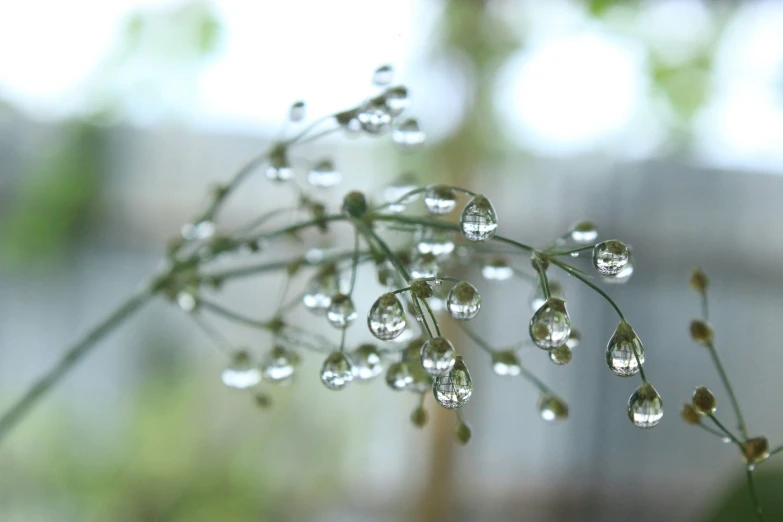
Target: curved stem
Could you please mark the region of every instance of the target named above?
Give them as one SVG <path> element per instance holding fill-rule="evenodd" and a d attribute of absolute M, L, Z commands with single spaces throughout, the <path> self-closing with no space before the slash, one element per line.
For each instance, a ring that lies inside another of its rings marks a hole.
<path fill-rule="evenodd" d="M 724 438 L 724 435 L 720 432 L 709 427 L 701 423 L 697 423 L 696 426 L 709 433 L 718 437 L 722 439 Z"/>
<path fill-rule="evenodd" d="M 570 275 L 578 279 L 591 288 L 604 298 L 615 310 L 621 320 L 625 320 L 624 316 L 618 305 L 600 288 L 570 266 L 557 259 L 549 259 L 552 263 L 568 273 Z"/>
<path fill-rule="evenodd" d="M 433 323 L 438 337 L 441 337 L 441 334 L 438 322 L 437 321 L 431 308 L 426 299 L 422 299 L 421 301 L 423 302 L 431 319 Z"/>
<path fill-rule="evenodd" d="M 772 456 L 778 453 L 783 452 L 783 445 L 780 446 L 770 451 L 770 456 Z"/>
<path fill-rule="evenodd" d="M 153 292 L 147 289 L 131 296 L 103 321 L 96 326 L 66 352 L 54 367 L 53 367 L 27 390 L 25 394 L 0 418 L 0 441 L 4 438 L 8 433 L 53 386 L 78 362 L 106 335 L 112 331 L 135 312 L 152 297 Z"/>
<path fill-rule="evenodd" d="M 563 256 L 570 255 L 575 253 L 579 253 L 590 250 L 592 250 L 596 247 L 593 245 L 589 245 L 591 246 L 586 246 L 570 250 L 564 251 L 546 251 L 546 254 L 550 256 Z"/>
<path fill-rule="evenodd" d="M 256 320 L 230 310 L 213 302 L 199 298 L 199 306 L 216 314 L 222 316 L 226 319 L 253 327 L 268 330 L 269 326 L 268 322 L 260 320 Z"/>
<path fill-rule="evenodd" d="M 543 266 L 539 257 L 534 254 L 534 265 L 539 277 L 540 285 L 545 299 L 548 300 L 551 298 L 550 290 L 546 273 L 546 271 Z"/>
<path fill-rule="evenodd" d="M 735 414 L 737 419 L 738 428 L 743 438 L 747 439 L 748 435 L 746 425 L 736 396 L 731 385 L 727 374 L 718 355 L 713 343 L 711 342 L 706 345 L 713 360 L 719 375 L 728 394 Z"/>
<path fill-rule="evenodd" d="M 758 498 L 755 486 L 753 475 L 753 471 L 748 467 L 746 469 L 746 473 L 747 481 L 756 516 L 759 522 L 764 522 L 763 510 Z"/>
<path fill-rule="evenodd" d="M 736 445 L 737 445 L 740 451 L 744 453 L 744 447 L 741 441 L 733 434 L 713 415 L 707 415 L 719 429 L 723 433 Z"/>
<path fill-rule="evenodd" d="M 407 282 L 411 282 L 413 278 L 399 259 L 389 247 L 367 224 L 360 220 L 355 220 L 354 222 L 359 230 L 365 235 L 369 242 L 374 241 L 381 249 L 386 258 L 392 263 Z"/>

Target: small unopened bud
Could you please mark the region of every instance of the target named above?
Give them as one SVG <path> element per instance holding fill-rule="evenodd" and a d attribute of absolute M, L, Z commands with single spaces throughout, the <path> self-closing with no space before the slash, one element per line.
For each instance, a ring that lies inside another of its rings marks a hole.
<path fill-rule="evenodd" d="M 753 466 L 767 459 L 770 456 L 768 439 L 762 436 L 749 439 L 743 443 L 743 454 L 749 466 Z"/>
<path fill-rule="evenodd" d="M 262 409 L 269 409 L 272 405 L 272 401 L 269 395 L 262 393 L 258 393 L 255 397 L 255 401 L 257 406 Z"/>
<path fill-rule="evenodd" d="M 464 422 L 460 420 L 456 426 L 454 434 L 455 439 L 459 444 L 463 445 L 467 444 L 470 440 L 472 436 L 472 431 L 470 427 Z"/>
<path fill-rule="evenodd" d="M 710 390 L 703 386 L 701 386 L 696 388 L 692 398 L 692 405 L 698 413 L 705 415 L 712 415 L 716 410 L 716 399 Z"/>
<path fill-rule="evenodd" d="M 695 425 L 701 423 L 701 414 L 696 410 L 692 404 L 684 403 L 682 408 L 681 415 L 684 421 L 689 424 Z"/>
<path fill-rule="evenodd" d="M 428 421 L 428 414 L 427 410 L 422 407 L 418 407 L 414 409 L 410 416 L 410 419 L 414 426 L 421 428 L 425 426 Z"/>
<path fill-rule="evenodd" d="M 343 198 L 342 212 L 354 218 L 360 218 L 366 214 L 368 207 L 364 194 L 358 191 L 351 191 Z"/>
<path fill-rule="evenodd" d="M 433 290 L 429 283 L 422 280 L 418 279 L 411 282 L 411 291 L 413 295 L 417 298 L 421 299 L 425 299 L 429 298 L 433 296 Z"/>
<path fill-rule="evenodd" d="M 692 289 L 701 294 L 705 293 L 709 285 L 709 280 L 706 274 L 700 267 L 695 267 L 691 273 L 689 283 Z"/>
<path fill-rule="evenodd" d="M 691 320 L 690 327 L 690 333 L 693 340 L 700 344 L 707 345 L 713 342 L 714 334 L 711 326 L 706 322 L 699 319 Z"/>

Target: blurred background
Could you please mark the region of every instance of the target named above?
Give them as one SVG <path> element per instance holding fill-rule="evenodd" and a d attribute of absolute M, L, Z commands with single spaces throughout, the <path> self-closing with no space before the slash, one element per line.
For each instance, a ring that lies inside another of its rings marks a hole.
<path fill-rule="evenodd" d="M 280 135 L 291 103 L 304 98 L 311 118 L 353 106 L 375 92 L 369 81 L 376 66 L 389 63 L 413 95 L 413 110 L 429 140 L 414 154 L 399 154 L 388 139 L 347 139 L 337 133 L 296 151 L 304 158 L 332 155 L 345 181 L 326 196 L 334 208 L 345 191 L 357 188 L 373 194 L 406 171 L 423 183 L 446 182 L 483 192 L 498 210 L 502 235 L 543 245 L 581 218 L 598 222 L 603 238 L 618 237 L 634 246 L 635 275 L 627 285 L 608 288 L 646 345 L 648 374 L 665 400 L 667 416 L 656 430 L 637 431 L 626 418 L 625 403 L 636 385 L 608 373 L 602 353 L 617 319 L 599 296 L 563 278 L 572 320 L 585 338 L 568 366 L 556 368 L 537 351 L 522 351 L 522 360 L 569 402 L 570 420 L 552 425 L 537 417 L 535 389 L 523 380 L 494 377 L 486 355 L 452 332 L 471 369 L 476 390 L 464 412 L 474 438 L 465 448 L 453 442 L 454 415 L 427 401 L 431 422 L 421 431 L 407 420 L 419 397 L 390 393 L 382 381 L 330 393 L 317 379 L 322 356 L 308 353 L 294 386 L 268 390 L 274 406 L 266 411 L 219 381 L 226 360 L 177 308 L 161 299 L 116 331 L 50 394 L 0 446 L 0 521 L 365 521 L 752 521 L 741 461 L 735 449 L 679 420 L 679 407 L 701 383 L 716 391 L 723 420 L 732 423 L 726 397 L 705 352 L 690 341 L 686 325 L 699 314 L 698 298 L 687 286 L 688 271 L 698 263 L 711 275 L 711 322 L 753 434 L 766 434 L 775 447 L 783 440 L 778 319 L 783 315 L 783 227 L 779 227 L 783 175 L 783 2 L 407 0 L 269 1 L 30 0 L 3 5 L 0 26 L 0 406 L 4 410 L 75 341 L 157 268 L 166 241 L 206 203 L 210 185 L 225 180 Z M 523 282 L 493 286 L 473 268 L 461 275 L 476 284 L 485 303 L 475 327 L 496 345 L 518 341 L 530 314 L 531 287 Z M 272 186 L 259 175 L 248 183 L 225 214 L 225 224 L 239 224 L 295 196 L 289 187 Z M 220 301 L 256 317 L 272 315 L 280 279 L 261 277 L 223 291 Z M 759 491 L 770 520 L 783 520 L 783 463 L 774 459 L 758 468 Z M 224 335 L 261 353 L 271 340 L 263 333 L 220 322 Z M 362 314 L 380 293 L 370 272 L 360 272 L 357 305 Z M 370 339 L 362 327 L 352 329 L 350 343 Z"/>

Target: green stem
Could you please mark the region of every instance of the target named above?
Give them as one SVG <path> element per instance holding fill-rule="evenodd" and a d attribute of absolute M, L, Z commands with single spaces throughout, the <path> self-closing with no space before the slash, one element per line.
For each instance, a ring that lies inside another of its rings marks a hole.
<path fill-rule="evenodd" d="M 381 249 L 386 258 L 395 265 L 396 268 L 407 282 L 411 282 L 413 278 L 399 259 L 389 247 L 367 224 L 360 220 L 356 220 L 355 223 L 357 227 L 365 236 L 369 242 L 375 242 Z"/>
<path fill-rule="evenodd" d="M 732 404 L 733 409 L 737 419 L 738 428 L 743 438 L 747 439 L 748 435 L 746 426 L 737 398 L 731 385 L 729 379 L 716 350 L 713 343 L 709 342 L 707 347 Z"/>
<path fill-rule="evenodd" d="M 269 329 L 269 323 L 265 321 L 252 319 L 224 307 L 213 302 L 199 298 L 199 304 L 202 309 L 208 310 L 229 320 L 250 326 L 256 328 L 267 330 Z"/>
<path fill-rule="evenodd" d="M 770 451 L 770 456 L 774 455 L 778 453 L 783 452 L 783 445 L 780 446 Z"/>
<path fill-rule="evenodd" d="M 595 249 L 594 245 L 589 245 L 591 246 L 586 246 L 566 251 L 546 251 L 546 254 L 550 256 L 563 256 L 570 255 L 574 253 L 578 253 Z"/>
<path fill-rule="evenodd" d="M 546 271 L 543 266 L 539 257 L 534 254 L 534 259 L 533 263 L 539 277 L 539 280 L 544 297 L 547 300 L 551 299 L 551 295 L 547 277 L 546 275 Z"/>
<path fill-rule="evenodd" d="M 433 323 L 438 337 L 441 337 L 441 334 L 438 322 L 437 321 L 431 308 L 426 299 L 422 299 L 421 301 L 423 302 L 431 319 Z"/>
<path fill-rule="evenodd" d="M 550 261 L 557 266 L 582 282 L 591 288 L 604 298 L 615 310 L 622 321 L 626 320 L 618 305 L 601 289 L 570 266 L 557 259 L 551 259 Z"/>
<path fill-rule="evenodd" d="M 133 295 L 128 299 L 103 321 L 86 334 L 83 338 L 70 348 L 52 368 L 28 389 L 25 393 L 0 419 L 0 441 L 4 438 L 10 431 L 48 391 L 52 389 L 69 370 L 95 347 L 100 340 L 142 307 L 152 296 L 153 292 L 148 289 Z"/>
<path fill-rule="evenodd" d="M 703 430 L 722 439 L 723 439 L 724 435 L 720 432 L 709 427 L 701 423 L 699 423 L 695 425 L 697 426 Z"/>
<path fill-rule="evenodd" d="M 360 250 L 360 234 L 358 228 L 355 228 L 354 232 L 355 238 L 353 255 L 351 269 L 351 279 L 348 296 L 352 296 L 355 286 L 358 270 Z"/>
<path fill-rule="evenodd" d="M 763 510 L 758 498 L 755 486 L 753 475 L 753 471 L 748 467 L 746 469 L 746 473 L 747 481 L 756 516 L 759 522 L 764 522 Z"/>
<path fill-rule="evenodd" d="M 723 433 L 736 445 L 737 445 L 741 452 L 744 452 L 744 447 L 741 441 L 733 434 L 713 415 L 707 415 L 719 429 Z"/>

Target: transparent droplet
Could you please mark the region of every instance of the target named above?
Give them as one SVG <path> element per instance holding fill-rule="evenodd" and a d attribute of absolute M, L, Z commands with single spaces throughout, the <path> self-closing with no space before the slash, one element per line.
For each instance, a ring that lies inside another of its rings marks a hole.
<path fill-rule="evenodd" d="M 339 282 L 334 271 L 325 271 L 314 276 L 307 284 L 302 298 L 304 307 L 316 313 L 324 313 L 330 307 L 332 296 L 338 293 Z"/>
<path fill-rule="evenodd" d="M 403 353 L 403 361 L 407 364 L 412 380 L 407 386 L 407 390 L 422 393 L 431 389 L 435 378 L 424 370 L 421 364 L 421 348 L 427 339 L 419 338 L 410 341 L 405 349 Z"/>
<path fill-rule="evenodd" d="M 477 290 L 469 283 L 463 281 L 456 284 L 449 293 L 446 302 L 446 306 L 450 314 L 454 319 L 463 320 L 467 320 L 472 319 L 478 315 L 481 307 L 481 298 Z"/>
<path fill-rule="evenodd" d="M 322 383 L 330 390 L 340 390 L 353 380 L 353 369 L 351 363 L 344 353 L 336 350 L 328 355 L 323 364 L 320 375 Z"/>
<path fill-rule="evenodd" d="M 461 357 L 457 356 L 455 361 L 451 370 L 444 374 L 436 377 L 433 386 L 433 392 L 437 402 L 443 407 L 449 409 L 455 409 L 464 406 L 468 401 L 472 394 L 472 381 L 467 367 Z"/>
<path fill-rule="evenodd" d="M 627 322 L 623 320 L 618 325 L 607 346 L 606 353 L 606 357 L 607 363 L 612 371 L 617 375 L 623 377 L 627 377 L 635 375 L 639 372 L 640 364 L 644 364 L 644 348 L 638 336 L 633 329 Z M 634 353 L 638 356 L 638 360 Z"/>
<path fill-rule="evenodd" d="M 190 313 L 195 311 L 198 307 L 198 287 L 194 285 L 190 285 L 177 292 L 176 299 L 177 303 L 181 310 Z"/>
<path fill-rule="evenodd" d="M 327 311 L 327 320 L 336 328 L 345 328 L 351 324 L 357 317 L 357 313 L 351 297 L 344 294 L 337 294 L 331 297 L 331 303 Z"/>
<path fill-rule="evenodd" d="M 457 197 L 456 193 L 453 188 L 446 185 L 431 185 L 427 190 L 424 196 L 424 203 L 426 208 L 431 214 L 440 215 L 448 214 L 456 207 Z"/>
<path fill-rule="evenodd" d="M 550 350 L 549 353 L 550 360 L 554 363 L 558 365 L 563 365 L 567 364 L 571 361 L 572 357 L 572 353 L 571 349 L 565 344 L 562 345 L 557 347 Z"/>
<path fill-rule="evenodd" d="M 393 69 L 391 65 L 386 64 L 379 67 L 374 71 L 372 79 L 372 83 L 377 86 L 385 86 L 389 84 L 393 78 Z"/>
<path fill-rule="evenodd" d="M 532 340 L 538 347 L 547 350 L 564 345 L 567 341 L 570 334 L 570 320 L 565 306 L 565 302 L 561 299 L 553 297 L 546 301 L 535 313 L 531 319 L 529 325 L 529 332 Z"/>
<path fill-rule="evenodd" d="M 377 263 L 376 266 L 377 281 L 381 286 L 390 287 L 395 287 L 396 269 L 392 263 L 386 259 L 384 259 Z"/>
<path fill-rule="evenodd" d="M 453 346 L 449 340 L 443 337 L 436 337 L 426 341 L 421 347 L 420 358 L 421 365 L 428 374 L 433 375 L 440 375 L 450 371 L 454 365 L 457 357 Z"/>
<path fill-rule="evenodd" d="M 635 392 L 630 396 L 627 409 L 629 418 L 636 427 L 644 429 L 655 427 L 660 421 L 663 415 L 663 403 L 660 396 L 653 386 L 648 382 L 642 382 Z"/>
<path fill-rule="evenodd" d="M 306 111 L 306 105 L 304 101 L 297 101 L 292 104 L 289 110 L 289 120 L 292 122 L 298 122 L 302 121 L 305 117 Z"/>
<path fill-rule="evenodd" d="M 263 357 L 260 366 L 262 370 L 264 379 L 278 383 L 290 380 L 294 374 L 296 368 L 300 362 L 300 358 L 298 354 L 281 346 L 275 346 Z"/>
<path fill-rule="evenodd" d="M 572 350 L 578 346 L 581 341 L 581 333 L 576 328 L 571 328 L 571 330 L 567 341 L 566 342 L 566 346 Z"/>
<path fill-rule="evenodd" d="M 436 277 L 438 270 L 437 258 L 432 254 L 420 254 L 418 251 L 411 256 L 411 262 L 409 268 L 410 275 L 415 279 Z"/>
<path fill-rule="evenodd" d="M 484 195 L 475 195 L 464 209 L 461 216 L 460 224 L 462 233 L 464 237 L 471 241 L 479 242 L 488 240 L 494 236 L 498 225 L 497 215 L 494 208 L 489 200 Z"/>
<path fill-rule="evenodd" d="M 723 443 L 728 444 L 732 443 L 732 439 L 730 437 L 726 436 L 727 437 L 723 437 L 721 440 Z"/>
<path fill-rule="evenodd" d="M 501 376 L 515 376 L 521 374 L 521 367 L 520 362 L 516 354 L 513 350 L 506 350 L 502 351 L 496 351 L 492 353 L 492 369 L 495 374 Z"/>
<path fill-rule="evenodd" d="M 628 251 L 628 258 L 625 265 L 616 276 L 605 276 L 601 279 L 606 283 L 619 284 L 623 284 L 629 281 L 634 272 L 633 255 L 633 251 L 631 247 L 627 245 Z"/>
<path fill-rule="evenodd" d="M 410 106 L 411 102 L 407 88 L 403 86 L 395 86 L 386 90 L 383 96 L 386 108 L 391 115 L 391 116 L 395 117 L 399 115 Z"/>
<path fill-rule="evenodd" d="M 422 144 L 426 139 L 426 135 L 420 128 L 418 121 L 415 119 L 407 119 L 396 128 L 392 134 L 393 141 L 399 146 L 404 149 L 410 149 Z"/>
<path fill-rule="evenodd" d="M 362 129 L 369 134 L 375 135 L 385 132 L 390 127 L 392 120 L 392 115 L 386 105 L 387 104 L 374 100 L 370 100 L 363 105 L 357 117 Z"/>
<path fill-rule="evenodd" d="M 270 156 L 268 164 L 265 171 L 266 176 L 271 180 L 280 182 L 292 179 L 294 175 L 293 169 L 286 155 L 284 154 L 272 154 Z"/>
<path fill-rule="evenodd" d="M 355 377 L 362 380 L 368 380 L 378 377 L 383 371 L 383 367 L 380 355 L 376 346 L 372 344 L 362 344 L 355 351 L 351 352 L 350 357 Z"/>
<path fill-rule="evenodd" d="M 531 305 L 534 312 L 541 308 L 546 301 L 541 285 L 536 285 L 531 301 Z M 556 281 L 549 280 L 548 283 L 550 294 L 550 296 L 564 300 L 565 298 L 565 292 L 561 284 Z"/>
<path fill-rule="evenodd" d="M 390 340 L 396 338 L 404 331 L 406 324 L 406 316 L 402 305 L 398 298 L 393 293 L 387 293 L 380 296 L 372 306 L 368 314 L 367 319 L 368 328 L 375 337 L 381 340 Z"/>
<path fill-rule="evenodd" d="M 588 244 L 594 242 L 598 236 L 598 230 L 596 225 L 592 221 L 584 220 L 573 225 L 570 235 L 572 240 L 577 243 L 584 244 Z"/>
<path fill-rule="evenodd" d="M 385 376 L 387 385 L 393 390 L 398 391 L 404 390 L 413 383 L 413 377 L 407 363 L 403 362 L 398 362 L 390 365 Z"/>
<path fill-rule="evenodd" d="M 240 351 L 235 353 L 229 366 L 222 372 L 221 377 L 223 383 L 227 386 L 237 389 L 245 389 L 254 386 L 260 382 L 261 378 L 261 373 L 259 369 L 252 360 L 247 351 Z"/>
<path fill-rule="evenodd" d="M 619 240 L 608 240 L 596 245 L 593 250 L 593 264 L 595 268 L 601 275 L 608 276 L 617 276 L 627 264 L 629 256 L 627 246 Z"/>
<path fill-rule="evenodd" d="M 546 421 L 551 422 L 566 419 L 569 412 L 567 404 L 563 400 L 556 396 L 549 394 L 545 394 L 540 397 L 538 404 L 539 413 L 542 419 Z"/>
<path fill-rule="evenodd" d="M 513 268 L 508 263 L 506 259 L 501 257 L 496 257 L 491 259 L 485 264 L 482 267 L 482 275 L 485 279 L 493 281 L 503 281 L 511 279 L 514 274 Z"/>
<path fill-rule="evenodd" d="M 324 159 L 315 164 L 308 174 L 308 181 L 312 186 L 325 188 L 332 187 L 338 184 L 342 181 L 342 174 L 336 170 L 332 161 L 328 159 Z"/>
<path fill-rule="evenodd" d="M 214 222 L 207 220 L 196 223 L 188 223 L 182 226 L 181 233 L 182 238 L 186 240 L 202 240 L 211 238 L 216 233 L 216 226 Z"/>
<path fill-rule="evenodd" d="M 428 228 L 423 230 L 418 234 L 417 243 L 417 249 L 420 254 L 431 254 L 437 257 L 446 256 L 450 254 L 454 251 L 455 245 L 452 232 L 446 231 L 442 231 Z"/>

